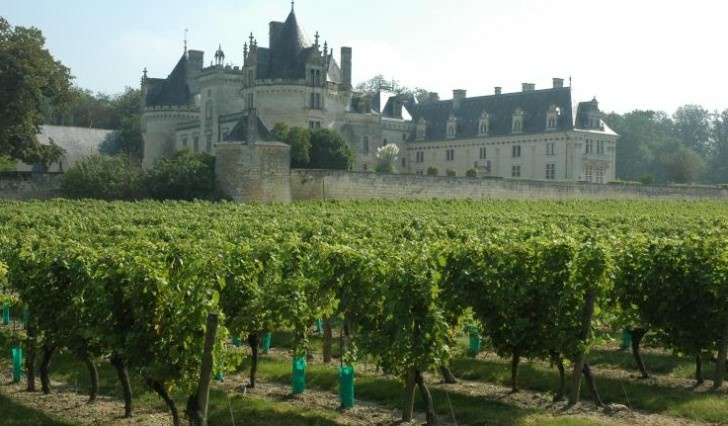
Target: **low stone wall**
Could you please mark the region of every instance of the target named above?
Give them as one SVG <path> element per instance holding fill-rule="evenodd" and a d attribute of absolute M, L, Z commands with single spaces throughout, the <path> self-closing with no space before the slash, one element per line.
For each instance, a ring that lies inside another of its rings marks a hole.
<path fill-rule="evenodd" d="M 0 199 L 32 200 L 33 199 L 49 199 L 59 196 L 61 173 L 18 172 L 0 172 Z"/>
<path fill-rule="evenodd" d="M 536 181 L 508 179 L 479 179 L 463 177 L 442 177 L 384 174 L 338 171 L 293 169 L 291 173 L 291 197 L 293 201 L 316 200 L 360 200 L 383 199 L 426 199 L 430 198 L 451 199 L 483 199 L 487 198 L 504 199 L 590 199 L 594 200 L 607 199 L 728 199 L 728 190 L 715 187 L 692 187 L 670 186 L 598 184 Z"/>

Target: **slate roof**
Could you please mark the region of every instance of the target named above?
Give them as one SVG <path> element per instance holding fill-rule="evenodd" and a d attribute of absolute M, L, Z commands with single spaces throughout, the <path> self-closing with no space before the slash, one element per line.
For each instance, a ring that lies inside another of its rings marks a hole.
<path fill-rule="evenodd" d="M 250 143 L 247 139 L 247 118 L 247 114 L 242 116 L 231 130 L 228 135 L 226 142 L 242 142 L 242 141 Z M 275 141 L 274 137 L 270 131 L 259 117 L 257 115 L 257 140 L 251 142 L 262 141 Z"/>
<path fill-rule="evenodd" d="M 112 130 L 77 127 L 42 125 L 39 132 L 36 137 L 41 144 L 50 144 L 51 140 L 66 151 L 60 160 L 62 167 L 57 163 L 52 164 L 47 171 L 54 172 L 66 170 L 82 157 L 98 154 L 100 153 L 100 148 L 106 141 L 108 144 L 118 131 Z M 36 165 L 23 164 L 17 168 L 21 171 L 40 170 Z"/>
<path fill-rule="evenodd" d="M 312 44 L 298 23 L 294 11 L 292 10 L 272 42 L 270 49 L 270 56 L 266 74 L 261 74 L 271 79 L 298 79 L 305 78 L 305 67 L 306 59 L 317 50 Z"/>
<path fill-rule="evenodd" d="M 145 101 L 145 105 L 150 106 L 184 106 L 189 104 L 191 98 L 191 94 L 187 82 L 188 61 L 186 52 L 180 59 L 174 69 L 166 79 L 147 79 L 147 81 L 152 83 L 150 88 L 147 93 Z"/>
<path fill-rule="evenodd" d="M 468 98 L 462 99 L 459 108 L 454 108 L 453 100 L 440 101 L 413 105 L 411 111 L 414 123 L 424 118 L 427 124 L 426 137 L 423 142 L 446 139 L 446 128 L 451 115 L 457 119 L 457 139 L 477 137 L 479 133 L 479 123 L 484 110 L 489 114 L 489 136 L 511 135 L 513 114 L 519 107 L 524 113 L 523 130 L 520 134 L 542 133 L 546 131 L 546 115 L 552 104 L 560 109 L 556 131 L 565 131 L 574 129 L 572 112 L 571 91 L 569 87 L 563 88 L 547 89 Z"/>

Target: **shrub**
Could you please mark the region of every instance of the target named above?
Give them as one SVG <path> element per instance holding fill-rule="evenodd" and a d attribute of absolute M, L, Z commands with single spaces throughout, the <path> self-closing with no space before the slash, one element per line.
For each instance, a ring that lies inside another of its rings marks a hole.
<path fill-rule="evenodd" d="M 457 175 L 455 170 L 453 169 L 447 169 L 446 172 L 446 176 L 451 177 L 455 177 Z"/>
<path fill-rule="evenodd" d="M 427 175 L 430 176 L 437 176 L 439 172 L 438 168 L 435 166 L 429 166 L 427 170 Z"/>
<path fill-rule="evenodd" d="M 215 186 L 215 174 L 214 170 L 215 158 L 207 153 L 194 153 L 189 150 L 185 149 L 178 152 L 171 158 L 160 158 L 155 161 L 152 169 L 145 174 L 144 179 L 147 196 L 154 199 L 162 200 L 169 199 L 182 200 L 205 199 L 209 200 L 220 198 Z"/>
<path fill-rule="evenodd" d="M 90 198 L 106 200 L 132 200 L 141 198 L 140 183 L 142 173 L 140 167 L 125 156 L 113 156 L 93 155 L 81 159 L 68 169 L 61 178 L 61 192 L 63 196 L 70 198 Z"/>
<path fill-rule="evenodd" d="M 473 168 L 471 168 L 467 170 L 465 174 L 467 178 L 468 177 L 472 178 L 476 178 L 478 177 L 478 173 L 477 169 Z"/>
<path fill-rule="evenodd" d="M 399 147 L 395 144 L 389 143 L 386 145 L 382 146 L 377 149 L 376 157 L 378 160 L 376 165 L 375 170 L 380 173 L 395 173 L 395 168 L 394 164 L 397 159 L 399 152 Z"/>

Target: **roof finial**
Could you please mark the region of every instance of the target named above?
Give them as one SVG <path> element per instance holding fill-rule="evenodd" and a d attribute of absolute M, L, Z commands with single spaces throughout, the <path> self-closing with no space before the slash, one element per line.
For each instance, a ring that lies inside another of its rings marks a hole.
<path fill-rule="evenodd" d="M 320 38 L 318 31 L 315 34 L 315 46 L 318 47 L 319 45 L 319 36 Z"/>
<path fill-rule="evenodd" d="M 253 45 L 254 36 L 253 38 L 253 33 L 251 32 L 249 37 L 250 43 L 251 49 Z"/>
<path fill-rule="evenodd" d="M 186 54 L 187 50 L 187 36 L 188 30 L 186 27 L 184 30 L 184 51 Z"/>
<path fill-rule="evenodd" d="M 291 12 L 295 11 L 294 10 L 294 7 L 295 1 L 293 0 L 291 2 Z"/>

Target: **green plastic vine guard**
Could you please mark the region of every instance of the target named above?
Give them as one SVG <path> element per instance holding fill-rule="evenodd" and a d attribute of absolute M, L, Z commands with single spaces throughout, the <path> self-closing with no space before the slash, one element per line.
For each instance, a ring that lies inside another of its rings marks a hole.
<path fill-rule="evenodd" d="M 273 333 L 269 332 L 267 333 L 266 333 L 261 341 L 261 344 L 263 351 L 264 354 L 268 354 L 269 349 L 270 349 L 272 334 Z"/>
<path fill-rule="evenodd" d="M 320 318 L 316 320 L 316 326 L 317 332 L 318 334 L 322 334 L 323 330 L 323 326 L 322 319 Z"/>
<path fill-rule="evenodd" d="M 18 347 L 12 349 L 13 363 L 13 381 L 16 383 L 20 382 L 21 378 L 22 370 L 23 352 L 22 348 Z"/>
<path fill-rule="evenodd" d="M 632 336 L 628 329 L 623 329 L 621 337 L 622 337 L 621 348 L 624 349 L 631 347 L 632 341 Z"/>
<path fill-rule="evenodd" d="M 350 408 L 354 407 L 354 368 L 350 366 L 341 366 L 339 370 L 339 392 L 341 407 L 346 408 Z"/>
<path fill-rule="evenodd" d="M 292 364 L 292 391 L 293 395 L 303 393 L 305 390 L 305 377 L 306 365 L 307 365 L 305 357 L 294 357 Z"/>
<path fill-rule="evenodd" d="M 2 321 L 3 325 L 9 325 L 10 321 L 10 306 L 9 302 L 5 301 L 3 303 L 3 316 Z"/>
<path fill-rule="evenodd" d="M 475 356 L 480 352 L 481 338 L 475 326 L 471 326 L 468 328 L 469 334 L 469 351 L 470 355 Z"/>

